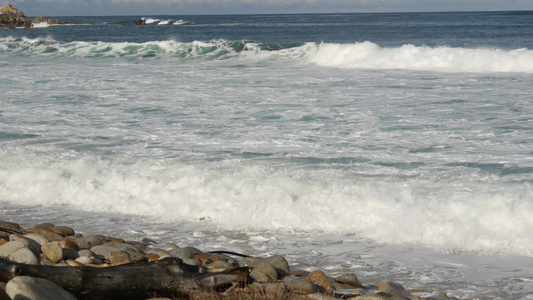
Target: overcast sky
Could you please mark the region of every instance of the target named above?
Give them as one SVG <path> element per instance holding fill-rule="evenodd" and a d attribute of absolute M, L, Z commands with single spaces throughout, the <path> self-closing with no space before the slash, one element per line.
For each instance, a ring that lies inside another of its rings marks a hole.
<path fill-rule="evenodd" d="M 207 14 L 249 14 L 272 13 L 333 13 L 356 12 L 407 12 L 434 11 L 467 11 L 490 10 L 533 10 L 533 0 L 0 0 L 0 5 L 11 4 L 16 6 L 26 15 L 31 17 L 40 16 L 84 16 L 133 15 L 137 16 L 154 15 L 184 15 Z"/>

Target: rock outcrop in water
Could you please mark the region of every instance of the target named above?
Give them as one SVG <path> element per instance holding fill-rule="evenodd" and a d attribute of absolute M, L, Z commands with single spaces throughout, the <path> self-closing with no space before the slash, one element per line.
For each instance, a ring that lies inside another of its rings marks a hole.
<path fill-rule="evenodd" d="M 140 19 L 136 20 L 135 20 L 133 24 L 134 25 L 138 26 L 147 25 L 145 21 L 146 20 Z"/>
<path fill-rule="evenodd" d="M 33 21 L 34 24 L 42 23 L 46 23 L 51 25 L 62 24 L 68 24 L 68 21 L 60 21 L 50 18 L 42 16 L 41 17 L 35 18 Z"/>
<path fill-rule="evenodd" d="M 14 6 L 8 4 L 0 8 L 0 28 L 16 28 L 18 27 L 31 28 L 33 22 L 28 18 L 19 10 Z"/>

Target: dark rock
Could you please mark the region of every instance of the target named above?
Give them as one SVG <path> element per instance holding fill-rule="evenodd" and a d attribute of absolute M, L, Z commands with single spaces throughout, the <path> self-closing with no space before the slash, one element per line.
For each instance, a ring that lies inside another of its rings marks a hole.
<path fill-rule="evenodd" d="M 18 27 L 31 28 L 33 22 L 28 18 L 19 10 L 14 6 L 8 4 L 0 8 L 0 28 L 16 28 Z"/>
<path fill-rule="evenodd" d="M 133 23 L 133 25 L 139 26 L 146 25 L 146 22 L 142 19 L 137 19 L 139 20 L 135 20 Z"/>
<path fill-rule="evenodd" d="M 45 23 L 52 25 L 61 24 L 61 22 L 57 20 L 42 16 L 35 18 L 33 21 L 34 24 Z"/>

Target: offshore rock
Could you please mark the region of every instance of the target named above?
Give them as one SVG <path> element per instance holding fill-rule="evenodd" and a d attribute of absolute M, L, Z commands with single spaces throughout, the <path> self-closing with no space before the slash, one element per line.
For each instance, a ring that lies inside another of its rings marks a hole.
<path fill-rule="evenodd" d="M 21 299 L 44 300 L 76 300 L 76 298 L 71 294 L 64 290 L 56 284 L 48 280 L 40 278 L 35 278 L 27 276 L 17 276 L 8 282 L 6 286 L 6 292 L 11 299 Z"/>
<path fill-rule="evenodd" d="M 140 19 L 136 20 L 133 22 L 133 26 L 134 25 L 138 26 L 147 25 L 145 21 L 146 20 Z"/>
<path fill-rule="evenodd" d="M 0 8 L 0 28 L 16 28 L 18 27 L 31 28 L 33 22 L 28 18 L 19 10 L 14 6 L 8 4 Z"/>

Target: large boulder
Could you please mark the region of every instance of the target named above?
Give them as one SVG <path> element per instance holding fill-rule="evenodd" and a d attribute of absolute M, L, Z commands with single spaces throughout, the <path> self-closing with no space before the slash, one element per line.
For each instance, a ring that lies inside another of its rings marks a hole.
<path fill-rule="evenodd" d="M 45 279 L 25 276 L 17 276 L 8 282 L 6 286 L 6 294 L 13 299 L 24 299 L 47 300 L 77 300 L 74 296 L 63 289 L 56 284 Z"/>
<path fill-rule="evenodd" d="M 16 28 L 18 27 L 31 28 L 33 22 L 28 18 L 19 10 L 14 6 L 8 4 L 0 8 L 0 28 Z"/>

